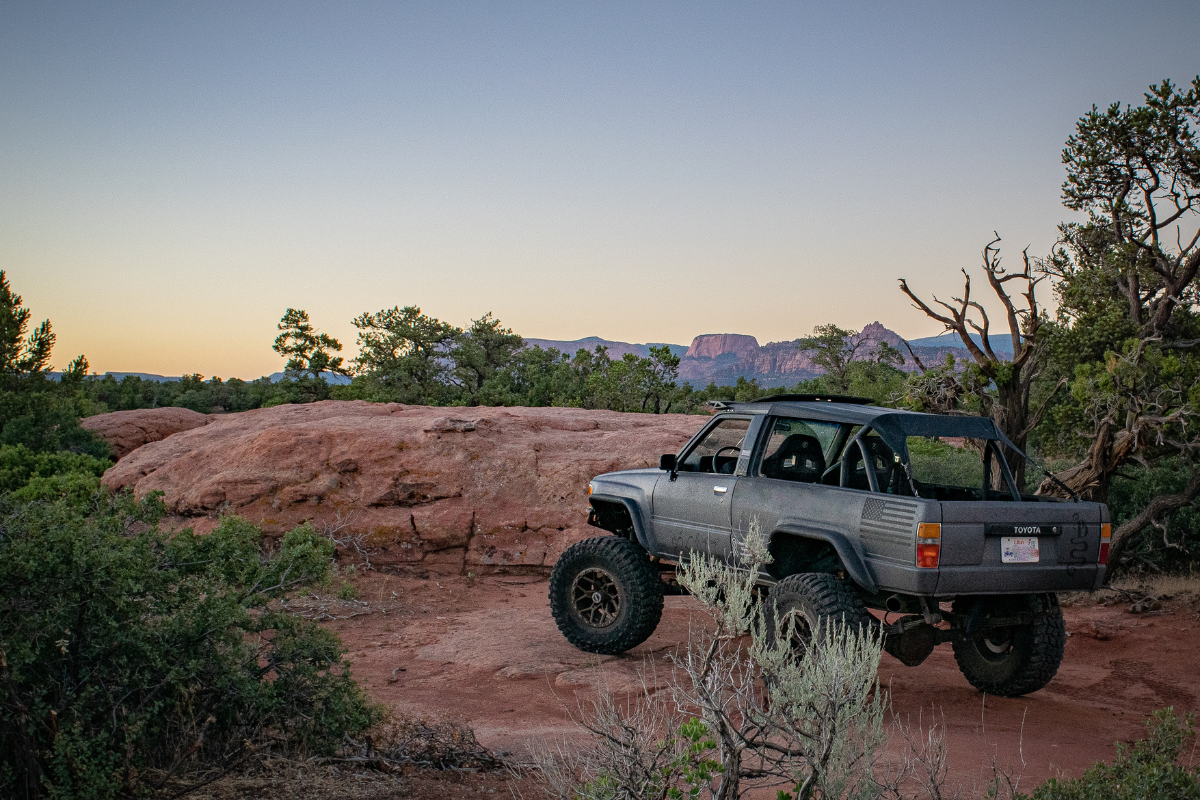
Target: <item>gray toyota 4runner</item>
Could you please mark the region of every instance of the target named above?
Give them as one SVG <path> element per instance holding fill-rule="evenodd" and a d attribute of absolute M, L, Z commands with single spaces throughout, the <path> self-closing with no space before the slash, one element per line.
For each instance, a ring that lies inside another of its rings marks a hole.
<path fill-rule="evenodd" d="M 1021 696 L 1046 686 L 1061 664 L 1066 634 L 1056 592 L 1098 589 L 1103 583 L 1110 531 L 1108 509 L 1102 504 L 1021 494 L 1001 451 L 1018 452 L 989 418 L 912 413 L 872 406 L 856 398 L 782 395 L 754 402 L 725 404 L 679 453 L 662 456 L 659 467 L 602 474 L 589 483 L 590 524 L 615 534 L 588 539 L 569 548 L 556 563 L 550 581 L 551 610 L 560 630 L 573 645 L 593 653 L 620 653 L 642 643 L 656 628 L 674 567 L 698 552 L 734 562 L 753 519 L 767 540 L 773 560 L 759 577 L 779 618 L 794 618 L 803 637 L 831 617 L 875 628 L 885 635 L 885 650 L 908 666 L 918 665 L 941 643 L 950 642 L 962 674 L 979 690 L 1003 696 Z"/>

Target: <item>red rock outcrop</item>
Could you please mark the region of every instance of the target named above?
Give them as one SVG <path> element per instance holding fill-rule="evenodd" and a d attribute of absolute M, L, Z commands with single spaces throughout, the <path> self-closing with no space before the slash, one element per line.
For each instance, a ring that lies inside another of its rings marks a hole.
<path fill-rule="evenodd" d="M 138 448 L 105 473 L 104 483 L 112 489 L 131 487 L 138 497 L 160 489 L 175 524 L 211 530 L 221 514 L 238 514 L 278 534 L 308 520 L 320 528 L 341 526 L 338 536 L 357 536 L 373 549 L 372 561 L 419 564 L 448 570 L 501 565 L 549 566 L 569 543 L 596 533 L 586 525 L 586 484 L 594 475 L 612 470 L 656 465 L 659 454 L 676 451 L 707 419 L 699 416 L 633 414 L 560 408 L 436 408 L 360 402 L 328 401 L 306 405 L 290 405 L 217 416 L 208 424 Z"/>
<path fill-rule="evenodd" d="M 708 334 L 695 337 L 684 357 L 689 358 L 716 358 L 723 355 L 733 355 L 740 359 L 752 359 L 758 354 L 759 344 L 754 336 L 738 334 Z"/>
<path fill-rule="evenodd" d="M 108 441 L 116 458 L 121 459 L 136 449 L 150 442 L 156 442 L 174 434 L 206 425 L 212 417 L 188 409 L 171 407 L 165 408 L 119 411 L 92 416 L 81 420 L 81 426 L 98 434 Z"/>

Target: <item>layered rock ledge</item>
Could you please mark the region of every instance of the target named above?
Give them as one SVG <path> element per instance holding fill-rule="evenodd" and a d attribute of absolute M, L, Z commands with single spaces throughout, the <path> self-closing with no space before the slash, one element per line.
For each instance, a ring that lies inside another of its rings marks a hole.
<path fill-rule="evenodd" d="M 596 533 L 586 525 L 586 484 L 594 475 L 614 470 L 656 465 L 659 454 L 676 451 L 707 419 L 699 416 L 634 414 L 562 408 L 437 408 L 361 402 L 329 401 L 207 417 L 207 423 L 134 448 L 103 476 L 111 489 L 131 488 L 138 497 L 160 489 L 174 524 L 210 530 L 223 514 L 238 514 L 262 526 L 269 533 L 281 533 L 307 520 L 342 537 L 356 536 L 371 549 L 374 563 L 410 563 L 452 571 L 475 567 L 550 566 L 568 544 Z M 97 432 L 114 429 L 104 420 L 91 418 Z"/>
<path fill-rule="evenodd" d="M 163 408 L 119 411 L 81 419 L 81 426 L 100 435 L 108 441 L 116 458 L 122 458 L 143 445 L 161 440 L 178 432 L 189 430 L 206 425 L 214 417 L 183 408 L 167 407 Z"/>

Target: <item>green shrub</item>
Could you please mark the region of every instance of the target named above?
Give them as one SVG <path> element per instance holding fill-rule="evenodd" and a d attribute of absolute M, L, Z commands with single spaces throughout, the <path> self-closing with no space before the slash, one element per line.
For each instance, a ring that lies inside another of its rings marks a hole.
<path fill-rule="evenodd" d="M 0 796 L 95 798 L 145 794 L 173 771 L 228 766 L 264 749 L 295 755 L 332 752 L 345 734 L 363 730 L 379 717 L 349 673 L 338 637 L 312 624 L 273 610 L 267 604 L 296 586 L 325 579 L 334 545 L 307 526 L 290 531 L 275 547 L 264 547 L 261 531 L 243 520 L 227 517 L 213 533 L 199 537 L 188 530 L 169 537 L 156 528 L 162 504 L 156 497 L 139 505 L 126 495 L 111 499 L 102 492 L 52 492 L 49 482 L 65 484 L 94 476 L 75 473 L 36 479 L 24 489 L 45 495 L 37 501 L 0 500 L 0 789 Z"/>
<path fill-rule="evenodd" d="M 1035 789 L 1029 800 L 1142 800 L 1147 797 L 1165 800 L 1200 800 L 1200 782 L 1195 771 L 1181 766 L 1177 763 L 1185 744 L 1193 735 L 1194 713 L 1180 719 L 1169 706 L 1156 712 L 1146 723 L 1148 736 L 1131 747 L 1119 743 L 1116 757 L 1112 763 L 1096 763 L 1077 779 L 1052 779 Z"/>
<path fill-rule="evenodd" d="M 1185 506 L 1165 520 L 1165 527 L 1150 526 L 1132 539 L 1126 549 L 1126 556 L 1132 559 L 1135 570 L 1144 564 L 1172 572 L 1184 572 L 1195 568 L 1200 558 L 1200 507 Z M 1185 490 L 1192 468 L 1185 459 L 1166 459 L 1152 467 L 1132 464 L 1113 480 L 1107 500 L 1112 517 L 1114 529 L 1136 515 L 1156 497 L 1175 494 Z"/>
<path fill-rule="evenodd" d="M 978 489 L 982 487 L 983 469 L 981 454 L 966 447 L 960 448 L 933 438 L 914 436 L 907 439 L 914 480 L 930 484 Z"/>
<path fill-rule="evenodd" d="M 32 478 L 47 478 L 68 473 L 78 473 L 99 478 L 110 465 L 110 461 L 85 454 L 78 454 L 67 451 L 49 452 L 35 452 L 22 444 L 10 445 L 0 445 L 0 492 L 17 490 L 29 483 Z"/>
<path fill-rule="evenodd" d="M 100 437 L 80 427 L 79 419 L 84 412 L 94 409 L 94 404 L 71 395 L 69 386 L 61 386 L 39 374 L 23 378 L 7 378 L 0 386 L 0 445 L 22 445 L 34 452 L 69 451 L 75 453 L 85 453 L 100 459 L 108 458 L 111 454 L 110 445 Z"/>

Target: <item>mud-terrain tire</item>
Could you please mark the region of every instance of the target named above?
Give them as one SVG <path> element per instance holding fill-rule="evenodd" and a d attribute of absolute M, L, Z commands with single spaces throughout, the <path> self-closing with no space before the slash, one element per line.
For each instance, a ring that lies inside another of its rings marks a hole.
<path fill-rule="evenodd" d="M 954 601 L 953 612 L 969 619 L 980 602 L 985 605 L 976 618 L 1031 612 L 1034 620 L 1028 624 L 982 631 L 955 639 L 952 647 L 960 670 L 971 685 L 982 692 L 1005 697 L 1018 697 L 1041 689 L 1053 679 L 1062 661 L 1066 638 L 1065 624 L 1056 594 L 1039 594 L 1004 598 L 959 598 Z"/>
<path fill-rule="evenodd" d="M 853 628 L 858 627 L 865 632 L 874 630 L 874 619 L 867 610 L 861 598 L 851 585 L 832 574 L 820 573 L 802 573 L 792 575 L 776 583 L 770 590 L 764 606 L 767 639 L 771 644 L 784 628 L 789 615 L 796 614 L 796 627 L 793 632 L 793 647 L 800 651 L 808 647 L 814 633 L 819 633 L 825 625 L 832 621 L 840 621 Z M 776 629 L 776 619 L 780 627 Z"/>
<path fill-rule="evenodd" d="M 555 564 L 550 577 L 549 596 L 552 614 L 559 629 L 569 642 L 579 649 L 600 654 L 620 654 L 645 641 L 654 631 L 661 617 L 663 606 L 663 583 L 650 561 L 647 552 L 637 543 L 615 536 L 600 536 L 580 542 L 567 549 Z"/>

